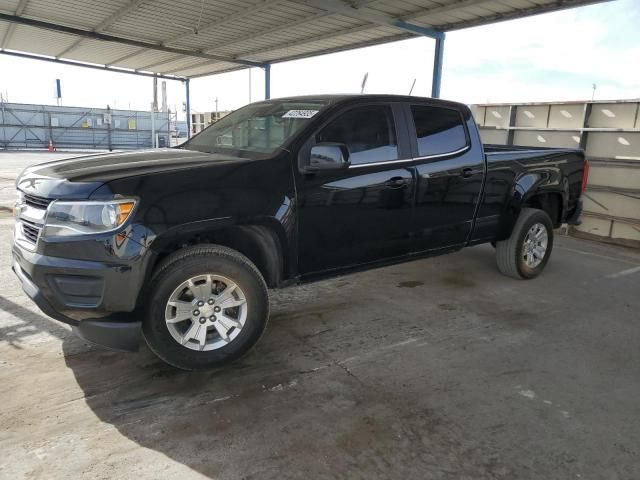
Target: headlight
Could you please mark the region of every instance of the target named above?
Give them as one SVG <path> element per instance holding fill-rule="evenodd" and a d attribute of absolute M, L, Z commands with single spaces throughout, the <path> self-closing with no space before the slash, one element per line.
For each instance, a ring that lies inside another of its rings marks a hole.
<path fill-rule="evenodd" d="M 130 216 L 135 206 L 135 199 L 124 199 L 104 202 L 92 201 L 55 201 L 48 207 L 43 234 L 44 237 L 64 236 L 103 233 L 114 230 L 121 226 Z"/>
<path fill-rule="evenodd" d="M 14 217 L 18 217 L 20 209 L 24 203 L 24 195 L 22 191 L 18 190 L 16 190 L 17 197 L 14 206 Z"/>

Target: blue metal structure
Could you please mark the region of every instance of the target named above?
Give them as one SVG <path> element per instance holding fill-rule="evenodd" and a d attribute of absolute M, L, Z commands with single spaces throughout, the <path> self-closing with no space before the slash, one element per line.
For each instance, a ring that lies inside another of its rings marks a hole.
<path fill-rule="evenodd" d="M 439 98 L 440 94 L 442 79 L 443 57 L 444 52 L 444 48 L 445 34 L 441 32 L 441 35 L 435 39 L 435 45 L 434 58 L 432 82 L 432 98 Z"/>

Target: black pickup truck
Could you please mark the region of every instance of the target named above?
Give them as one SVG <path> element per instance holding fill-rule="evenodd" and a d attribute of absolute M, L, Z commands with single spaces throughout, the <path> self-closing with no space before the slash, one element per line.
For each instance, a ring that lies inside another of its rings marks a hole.
<path fill-rule="evenodd" d="M 232 113 L 177 148 L 94 155 L 28 167 L 17 180 L 18 195 L 12 266 L 27 293 L 48 316 L 72 325 L 84 339 L 115 349 L 136 350 L 142 337 L 162 360 L 183 369 L 203 368 L 237 358 L 258 341 L 270 315 L 267 289 L 455 251 L 463 247 L 492 242 L 496 248 L 497 266 L 504 274 L 521 279 L 535 278 L 545 267 L 553 247 L 553 228 L 576 221 L 588 170 L 581 150 L 483 146 L 469 108 L 462 104 L 425 98 L 375 95 L 284 98 L 251 104 Z"/>

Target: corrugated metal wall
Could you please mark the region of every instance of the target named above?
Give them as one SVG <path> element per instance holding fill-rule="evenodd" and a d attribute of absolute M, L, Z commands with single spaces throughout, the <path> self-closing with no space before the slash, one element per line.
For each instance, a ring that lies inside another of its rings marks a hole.
<path fill-rule="evenodd" d="M 575 233 L 611 242 L 640 247 L 640 101 L 599 101 L 593 102 L 475 105 L 472 109 L 485 143 L 531 146 L 583 148 L 591 166 L 588 185 L 584 197 L 584 209 L 581 225 L 572 229 Z"/>
<path fill-rule="evenodd" d="M 151 113 L 142 111 L 39 105 L 0 103 L 0 149 L 38 149 L 47 148 L 51 139 L 57 148 L 74 149 L 134 149 L 151 147 Z M 160 146 L 169 146 L 173 136 L 186 137 L 186 122 L 173 120 L 168 113 L 156 112 L 155 117 L 155 130 L 158 135 Z"/>

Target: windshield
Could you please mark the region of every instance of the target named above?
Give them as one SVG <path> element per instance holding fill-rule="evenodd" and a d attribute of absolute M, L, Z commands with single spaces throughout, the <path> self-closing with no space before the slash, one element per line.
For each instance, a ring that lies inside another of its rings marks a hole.
<path fill-rule="evenodd" d="M 183 144 L 183 148 L 211 152 L 235 151 L 235 153 L 250 152 L 269 154 L 273 152 L 284 144 L 328 103 L 320 101 L 279 101 L 275 100 L 257 103 L 246 106 L 224 117 Z"/>

